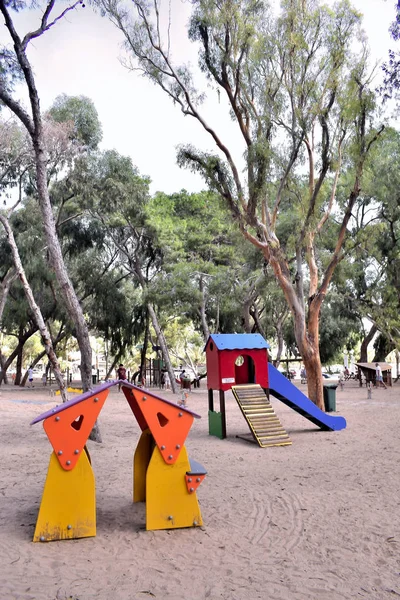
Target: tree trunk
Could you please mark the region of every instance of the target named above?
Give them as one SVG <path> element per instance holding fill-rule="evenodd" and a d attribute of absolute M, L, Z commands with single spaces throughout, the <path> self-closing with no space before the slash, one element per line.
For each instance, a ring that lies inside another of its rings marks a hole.
<path fill-rule="evenodd" d="M 143 339 L 143 343 L 140 354 L 140 358 L 139 375 L 142 377 L 146 372 L 146 358 L 149 339 L 150 318 L 149 313 L 147 306 L 146 307 L 146 317 L 144 334 Z"/>
<path fill-rule="evenodd" d="M 1 372 L 0 381 L 0 386 L 4 379 L 4 384 L 8 384 L 8 379 L 5 367 L 6 360 L 0 348 L 0 374 Z M 1 332 L 0 334 L 1 336 Z"/>
<path fill-rule="evenodd" d="M 255 302 L 257 298 L 257 294 L 255 289 L 255 285 L 253 282 L 247 292 L 246 296 L 243 302 L 243 310 L 244 328 L 246 333 L 251 333 L 253 330 L 253 325 L 251 322 L 251 309 Z"/>
<path fill-rule="evenodd" d="M 24 343 L 20 343 L 21 336 L 23 331 L 23 327 L 21 326 L 20 326 L 18 339 L 19 341 L 17 349 L 17 354 L 16 373 L 14 383 L 16 386 L 21 384 L 22 374 L 23 353 L 23 349 Z"/>
<path fill-rule="evenodd" d="M 375 355 L 372 362 L 383 362 L 386 360 L 386 356 L 394 349 L 394 345 L 393 341 L 386 336 L 386 335 L 381 332 L 378 336 L 375 344 Z"/>
<path fill-rule="evenodd" d="M 298 298 L 292 285 L 290 273 L 285 264 L 281 264 L 278 249 L 276 256 L 269 255 L 271 265 L 277 280 L 284 294 L 294 320 L 294 332 L 297 347 L 299 351 L 307 373 L 308 396 L 310 400 L 316 404 L 320 409 L 324 411 L 323 382 L 319 348 L 319 318 L 321 305 L 322 301 L 320 297 L 314 297 L 309 299 L 308 315 L 308 320 L 306 324 L 305 311 L 303 301 Z"/>
<path fill-rule="evenodd" d="M 206 316 L 206 287 L 204 283 L 204 280 L 202 276 L 200 276 L 199 287 L 201 293 L 200 316 L 203 334 L 204 341 L 207 342 L 210 334 Z"/>
<path fill-rule="evenodd" d="M 164 336 L 160 326 L 158 320 L 156 313 L 153 306 L 149 302 L 147 305 L 150 317 L 160 346 L 162 351 L 163 356 L 170 379 L 171 383 L 171 388 L 174 394 L 178 393 L 176 384 L 175 377 L 168 350 Z"/>
<path fill-rule="evenodd" d="M 254 302 L 252 306 L 250 309 L 250 314 L 252 317 L 255 324 L 255 328 L 266 340 L 266 336 L 265 331 L 262 325 L 261 326 L 261 321 L 259 311 L 257 306 Z"/>
<path fill-rule="evenodd" d="M 7 370 L 12 363 L 18 355 L 20 349 L 31 336 L 38 330 L 36 326 L 31 328 L 23 333 L 22 337 L 18 337 L 18 345 L 10 355 L 5 361 L 0 375 L 0 384 L 2 383 L 5 377 Z"/>
<path fill-rule="evenodd" d="M 251 317 L 250 312 L 250 307 L 252 303 L 252 298 L 246 298 L 243 304 L 243 315 L 244 329 L 246 333 L 251 333 L 252 330 L 252 326 L 250 321 Z"/>
<path fill-rule="evenodd" d="M 46 351 L 45 350 L 38 355 L 36 357 L 31 363 L 32 368 L 34 368 L 42 358 L 46 355 Z M 26 384 L 26 383 L 28 376 L 28 370 L 26 370 L 25 373 L 22 378 L 21 385 L 23 388 Z"/>
<path fill-rule="evenodd" d="M 319 352 L 315 352 L 302 356 L 307 375 L 308 396 L 321 410 L 325 410 L 323 389 L 323 382 L 320 358 L 319 356 Z"/>
<path fill-rule="evenodd" d="M 111 365 L 108 370 L 107 370 L 105 379 L 108 380 L 113 372 L 118 362 L 119 358 L 119 356 L 118 356 L 114 358 Z"/>
<path fill-rule="evenodd" d="M 282 323 L 279 319 L 275 327 L 277 338 L 278 345 L 275 365 L 277 369 L 279 366 L 283 350 L 283 330 Z"/>
<path fill-rule="evenodd" d="M 177 393 L 177 389 L 174 372 L 172 366 L 167 345 L 163 333 L 159 324 L 157 315 L 153 306 L 149 301 L 147 304 L 147 309 L 162 352 L 163 358 L 166 364 L 171 383 L 171 388 L 174 394 Z M 147 287 L 146 281 L 143 276 L 140 263 L 136 255 L 134 263 L 134 272 L 143 291 L 145 292 Z"/>
<path fill-rule="evenodd" d="M 60 392 L 63 402 L 67 401 L 67 394 L 65 385 L 58 360 L 54 350 L 50 334 L 43 318 L 41 311 L 34 298 L 33 293 L 25 274 L 20 257 L 12 229 L 8 221 L 4 216 L 0 215 L 0 220 L 6 232 L 8 243 L 11 249 L 14 265 L 17 273 L 22 285 L 30 308 L 41 335 L 41 340 L 53 369 L 54 374 L 59 387 Z"/>
<path fill-rule="evenodd" d="M 219 299 L 218 301 L 217 299 L 217 306 L 215 324 L 215 329 L 214 333 L 218 333 L 219 331 L 220 312 L 220 310 Z"/>
<path fill-rule="evenodd" d="M 67 272 L 63 258 L 60 243 L 57 235 L 53 213 L 49 197 L 47 185 L 46 154 L 43 141 L 37 135 L 34 144 L 36 163 L 36 170 L 39 202 L 43 220 L 43 224 L 48 248 L 50 264 L 54 270 L 70 319 L 74 324 L 81 356 L 81 378 L 84 391 L 91 389 L 92 385 L 91 375 L 92 371 L 92 352 L 87 325 L 78 299 Z"/>
<path fill-rule="evenodd" d="M 47 171 L 46 166 L 47 158 L 41 121 L 40 128 L 36 127 L 35 135 L 33 141 L 36 163 L 36 172 L 39 202 L 43 220 L 43 224 L 48 248 L 50 264 L 54 270 L 57 281 L 71 321 L 75 327 L 75 334 L 78 342 L 81 358 L 80 371 L 83 390 L 88 392 L 92 387 L 92 352 L 87 324 L 84 317 L 83 311 L 76 294 L 66 268 L 62 254 L 61 246 L 58 238 L 47 186 Z M 102 440 L 97 420 L 88 438 L 101 444 Z"/>
<path fill-rule="evenodd" d="M 81 355 L 81 372 L 82 384 L 85 391 L 91 389 L 92 385 L 91 375 L 92 355 L 88 329 L 81 306 L 67 272 L 63 258 L 60 243 L 57 235 L 55 223 L 47 186 L 47 154 L 39 99 L 34 74 L 26 53 L 27 42 L 19 38 L 6 6 L 2 3 L 0 7 L 5 19 L 6 26 L 12 38 L 17 59 L 22 70 L 29 95 L 32 118 L 18 102 L 12 98 L 4 86 L 0 86 L 0 96 L 3 101 L 25 126 L 32 140 L 35 158 L 36 180 L 39 204 L 42 216 L 50 264 L 54 271 L 61 294 L 71 321 L 74 325 Z M 45 13 L 42 20 L 42 29 L 37 31 L 39 36 L 45 31 L 50 11 Z M 100 435 L 96 423 L 90 438 L 96 441 L 100 441 Z"/>
<path fill-rule="evenodd" d="M 66 330 L 63 331 L 64 323 L 60 329 L 56 338 L 52 341 L 54 352 L 57 345 L 66 335 Z M 31 363 L 33 369 L 37 363 L 46 355 L 46 350 L 44 350 L 37 355 L 35 359 Z M 23 377 L 21 384 L 23 386 L 25 386 L 28 375 L 28 371 L 26 371 Z M 45 370 L 47 376 L 50 369 L 50 364 L 49 362 Z M 66 382 L 67 387 L 69 382 Z"/>
<path fill-rule="evenodd" d="M 319 308 L 311 302 L 309 308 L 307 328 L 305 321 L 305 317 L 300 310 L 296 311 L 294 318 L 294 330 L 296 343 L 302 358 L 307 374 L 308 396 L 321 410 L 325 410 L 324 404 L 322 372 L 319 349 Z"/>
<path fill-rule="evenodd" d="M 378 330 L 377 325 L 373 324 L 369 332 L 364 338 L 361 345 L 360 352 L 360 357 L 359 362 L 364 362 L 364 363 L 368 362 L 368 346 L 374 337 Z"/>
<path fill-rule="evenodd" d="M 0 327 L 1 329 L 2 317 L 11 285 L 17 278 L 17 272 L 13 269 L 8 271 L 6 275 L 0 285 Z"/>

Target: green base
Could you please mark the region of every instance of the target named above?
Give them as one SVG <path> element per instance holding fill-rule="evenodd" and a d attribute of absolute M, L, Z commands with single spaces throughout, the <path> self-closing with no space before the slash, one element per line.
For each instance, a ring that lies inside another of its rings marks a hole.
<path fill-rule="evenodd" d="M 222 428 L 222 415 L 220 412 L 208 411 L 209 425 L 209 435 L 213 435 L 221 439 L 224 439 Z"/>

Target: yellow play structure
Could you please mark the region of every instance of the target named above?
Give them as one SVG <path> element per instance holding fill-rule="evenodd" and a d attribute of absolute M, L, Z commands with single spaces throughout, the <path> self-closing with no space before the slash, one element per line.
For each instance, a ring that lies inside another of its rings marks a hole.
<path fill-rule="evenodd" d="M 117 381 L 104 384 L 37 417 L 31 424 L 43 421 L 44 429 L 53 448 L 36 525 L 33 541 L 48 541 L 96 536 L 96 512 L 95 479 L 86 443 L 93 426 L 108 396 L 110 387 L 120 384 L 130 407 L 142 431 L 134 456 L 133 464 L 134 478 L 133 502 L 146 502 L 146 530 L 152 530 L 202 526 L 203 521 L 196 493 L 197 488 L 206 476 L 206 471 L 201 464 L 188 458 L 185 441 L 195 418 L 201 418 L 197 414 L 125 381 Z"/>

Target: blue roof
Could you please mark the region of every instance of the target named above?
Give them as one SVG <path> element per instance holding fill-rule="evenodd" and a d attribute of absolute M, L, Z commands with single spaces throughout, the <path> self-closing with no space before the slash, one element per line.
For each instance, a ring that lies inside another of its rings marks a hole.
<path fill-rule="evenodd" d="M 211 334 L 205 346 L 207 347 L 211 339 L 218 350 L 234 350 L 269 349 L 270 346 L 266 340 L 259 334 Z"/>

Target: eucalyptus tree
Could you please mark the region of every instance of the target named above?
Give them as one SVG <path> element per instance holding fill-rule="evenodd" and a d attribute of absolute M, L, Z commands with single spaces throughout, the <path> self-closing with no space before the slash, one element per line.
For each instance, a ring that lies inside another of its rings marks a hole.
<path fill-rule="evenodd" d="M 132 68 L 138 69 L 165 92 L 185 116 L 194 118 L 216 147 L 214 153 L 188 146 L 180 149 L 179 164 L 196 170 L 225 200 L 234 220 L 245 238 L 256 247 L 271 266 L 293 316 L 296 342 L 308 373 L 309 397 L 323 409 L 323 389 L 319 348 L 319 321 L 321 308 L 337 265 L 342 259 L 348 223 L 360 192 L 364 162 L 380 131 L 373 126 L 374 99 L 370 87 L 364 36 L 360 29 L 361 17 L 346 1 L 339 2 L 331 9 L 312 0 L 283 0 L 281 13 L 276 17 L 266 2 L 258 0 L 194 0 L 188 37 L 199 46 L 199 64 L 210 85 L 226 98 L 229 113 L 241 136 L 245 167 L 243 175 L 235 157 L 239 148 L 228 147 L 218 123 L 214 126 L 206 121 L 201 106 L 207 88 L 197 89 L 193 75 L 187 65 L 176 65 L 173 61 L 169 22 L 163 31 L 158 0 L 151 6 L 144 0 L 132 0 L 133 15 L 122 0 L 98 0 L 98 4 L 124 35 L 126 48 L 132 57 Z M 337 241 L 328 263 L 323 266 L 319 260 L 319 238 L 334 210 L 338 220 Z M 290 205 L 293 218 L 291 244 L 283 247 L 278 236 L 284 197 Z M 354 171 L 343 203 L 339 205 L 335 202 L 337 184 L 341 176 L 344 163 Z M 304 170 L 308 173 L 304 187 Z"/>
<path fill-rule="evenodd" d="M 394 97 L 398 98 L 400 87 L 400 52 L 397 50 L 389 50 L 389 60 L 381 66 L 384 74 L 384 82 L 380 90 L 383 95 L 384 100 Z M 397 0 L 395 7 L 395 19 L 391 24 L 389 30 L 391 36 L 394 41 L 398 43 L 400 39 L 400 4 Z"/>
<path fill-rule="evenodd" d="M 58 95 L 46 114 L 46 118 L 60 124 L 71 124 L 70 138 L 75 144 L 89 150 L 96 150 L 102 139 L 102 128 L 96 108 L 92 100 L 85 96 L 69 96 L 65 94 Z"/>
<path fill-rule="evenodd" d="M 34 320 L 40 332 L 43 346 L 52 366 L 55 377 L 58 384 L 63 401 L 67 401 L 66 386 L 61 371 L 58 359 L 55 352 L 50 332 L 46 324 L 39 306 L 36 301 L 30 285 L 26 276 L 25 270 L 21 261 L 14 235 L 8 218 L 0 213 L 0 221 L 5 230 L 9 246 L 10 246 L 13 258 L 14 267 L 21 283 Z"/>
<path fill-rule="evenodd" d="M 0 10 L 3 16 L 5 27 L 12 45 L 12 49 L 8 46 L 2 46 L 0 54 L 0 101 L 16 116 L 26 129 L 32 142 L 37 193 L 48 250 L 49 263 L 54 272 L 70 318 L 75 324 L 81 355 L 81 376 L 84 389 L 89 389 L 91 385 L 91 362 L 92 355 L 88 330 L 83 311 L 67 271 L 56 229 L 48 188 L 48 159 L 45 132 L 37 87 L 33 68 L 28 57 L 28 49 L 33 40 L 37 40 L 70 11 L 81 5 L 81 0 L 70 4 L 61 12 L 55 13 L 55 0 L 45 3 L 42 17 L 37 28 L 22 35 L 18 33 L 13 18 L 14 11 L 30 7 L 24 2 L 12 2 L 0 0 Z M 29 113 L 18 99 L 14 90 L 16 81 L 25 85 L 29 100 Z"/>
<path fill-rule="evenodd" d="M 374 149 L 366 169 L 365 186 L 362 205 L 354 212 L 353 230 L 360 242 L 355 249 L 353 262 L 351 266 L 352 275 L 348 289 L 352 290 L 359 313 L 373 324 L 372 335 L 378 331 L 388 340 L 389 344 L 382 344 L 381 348 L 389 348 L 388 352 L 392 349 L 399 347 L 400 337 L 400 322 L 399 318 L 400 302 L 400 281 L 399 277 L 400 261 L 400 215 L 399 192 L 400 180 L 398 169 L 400 158 L 400 132 L 388 127 L 379 143 Z"/>
<path fill-rule="evenodd" d="M 66 392 L 55 350 L 55 345 L 53 341 L 57 342 L 63 334 L 63 326 L 54 340 L 47 323 L 57 317 L 63 319 L 54 291 L 54 280 L 47 267 L 43 250 L 44 246 L 37 204 L 33 201 L 25 198 L 25 203 L 16 212 L 0 210 L 0 222 L 5 232 L 5 239 L 0 251 L 4 255 L 6 267 L 11 260 L 19 280 L 9 293 L 9 306 L 4 323 L 6 327 L 10 322 L 10 316 L 15 315 L 11 320 L 11 327 L 14 321 L 20 339 L 17 356 L 22 357 L 23 344 L 28 340 L 25 336 L 26 324 L 32 334 L 37 328 L 40 333 L 43 346 L 51 364 L 63 398 L 66 401 Z M 19 384 L 21 363 L 19 358 L 16 381 Z M 3 367 L 8 366 L 13 358 L 9 356 Z M 22 289 L 26 302 L 21 295 Z"/>
<path fill-rule="evenodd" d="M 229 218 L 228 210 L 215 192 L 206 191 L 190 194 L 184 190 L 171 195 L 157 193 L 147 205 L 146 212 L 156 232 L 158 244 L 163 250 L 163 266 L 150 285 L 155 298 L 163 298 L 163 306 L 166 311 L 164 319 L 175 324 L 179 316 L 182 326 L 192 321 L 207 341 L 210 332 L 258 332 L 271 341 L 276 336 L 278 340 L 278 361 L 282 350 L 283 340 L 283 324 L 289 313 L 284 297 L 271 274 L 267 275 L 265 262 L 254 246 L 246 244 Z"/>
<path fill-rule="evenodd" d="M 149 200 L 149 180 L 138 173 L 130 158 L 121 156 L 115 151 L 107 151 L 86 157 L 76 164 L 75 172 L 69 183 L 79 190 L 79 201 L 88 213 L 102 227 L 103 244 L 114 257 L 113 264 L 116 268 L 121 268 L 132 280 L 141 291 L 141 302 L 147 309 L 171 379 L 172 390 L 176 391 L 173 371 L 166 342 L 158 318 L 157 309 L 149 289 L 149 284 L 162 264 L 162 249 L 154 243 L 154 232 L 146 217 L 145 208 Z"/>
<path fill-rule="evenodd" d="M 170 196 L 159 192 L 146 205 L 146 214 L 154 231 L 158 246 L 162 248 L 163 260 L 162 268 L 152 282 L 151 288 L 158 299 L 163 298 L 163 305 L 166 309 L 168 302 L 170 315 L 174 316 L 183 315 L 194 322 L 196 326 L 202 333 L 205 342 L 208 338 L 211 330 L 217 331 L 217 313 L 224 309 L 224 296 L 230 295 L 236 286 L 237 273 L 243 270 L 243 254 L 240 248 L 240 240 L 233 227 L 226 209 L 214 192 L 205 191 L 191 194 L 183 190 Z"/>
<path fill-rule="evenodd" d="M 39 242 L 30 254 L 25 241 L 25 254 L 30 262 L 40 263 L 41 257 L 45 260 L 42 249 L 45 245 L 36 224 L 40 222 L 40 215 L 33 200 L 37 194 L 36 179 L 34 175 L 34 152 L 27 132 L 14 120 L 0 120 L 0 133 L 3 144 L 1 152 L 1 161 L 0 192 L 7 198 L 15 187 L 18 194 L 13 194 L 14 205 L 10 210 L 0 210 L 0 221 L 6 233 L 7 242 L 11 250 L 14 268 L 7 273 L 1 286 L 0 311 L 0 321 L 9 289 L 9 282 L 18 277 L 22 285 L 34 320 L 39 328 L 45 350 L 51 364 L 64 401 L 67 399 L 65 386 L 49 329 L 43 318 L 41 309 L 37 300 L 42 288 L 39 287 L 38 296 L 34 297 L 33 291 L 24 269 L 11 222 L 9 218 L 15 208 L 23 202 L 26 210 L 19 209 L 13 220 L 23 235 L 28 229 L 28 247 L 30 238 Z M 85 98 L 69 98 L 65 96 L 56 100 L 55 105 L 59 112 L 53 116 L 48 113 L 43 124 L 43 128 L 47 151 L 47 177 L 49 185 L 54 176 L 71 163 L 75 155 L 82 152 L 82 143 L 89 144 L 90 138 L 96 142 L 95 135 L 101 133 L 101 129 L 95 119 L 97 115 L 91 102 Z M 18 352 L 16 385 L 20 381 L 21 357 L 21 347 Z M 80 136 L 82 127 L 86 127 L 84 136 Z M 64 327 L 54 341 L 59 341 Z M 3 358 L 3 372 L 8 364 Z M 35 278 L 36 274 L 32 268 L 31 273 Z"/>
<path fill-rule="evenodd" d="M 138 288 L 127 275 L 124 269 L 118 266 L 110 270 L 101 277 L 97 278 L 93 292 L 88 299 L 85 305 L 89 316 L 89 323 L 92 330 L 97 332 L 105 341 L 109 354 L 114 358 L 109 365 L 108 372 L 113 372 L 117 364 L 127 360 L 133 345 L 138 344 L 145 332 L 146 326 L 146 311 L 142 301 L 142 295 Z"/>
<path fill-rule="evenodd" d="M 16 119 L 10 118 L 0 118 L 0 197 L 4 201 L 11 198 L 11 190 L 16 191 L 15 197 L 21 198 L 24 183 L 26 180 L 26 175 L 33 165 L 32 149 L 28 134 Z"/>
<path fill-rule="evenodd" d="M 18 282 L 18 273 L 14 266 L 11 249 L 4 228 L 0 227 L 0 314 L 0 331 L 3 336 L 8 334 L 18 338 L 18 342 L 15 348 L 7 355 L 3 348 L 0 348 L 0 364 L 1 368 L 0 379 L 0 385 L 3 381 L 7 382 L 7 370 L 12 362 L 18 357 L 19 372 L 17 373 L 16 384 L 21 377 L 22 355 L 23 344 L 37 331 L 37 325 L 31 320 L 31 316 L 27 314 L 26 297 L 21 292 Z"/>

